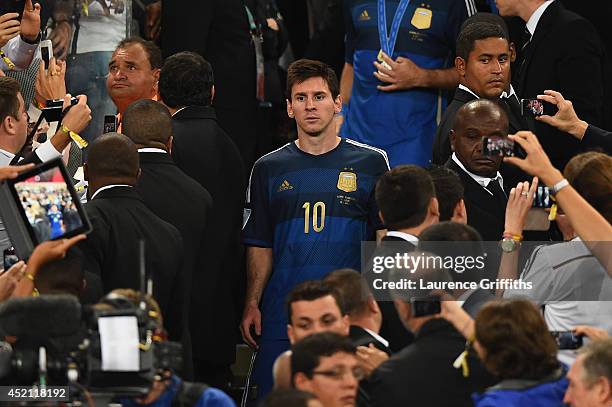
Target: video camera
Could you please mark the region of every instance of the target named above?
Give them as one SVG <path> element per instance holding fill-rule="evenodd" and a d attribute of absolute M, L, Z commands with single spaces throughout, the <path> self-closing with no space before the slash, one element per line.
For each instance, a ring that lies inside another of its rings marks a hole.
<path fill-rule="evenodd" d="M 151 308 L 142 293 L 138 301 L 111 292 L 98 304 L 83 309 L 75 297 L 67 295 L 44 296 L 12 299 L 0 305 L 0 334 L 17 337 L 15 343 L 0 342 L 0 385 L 28 386 L 45 384 L 49 386 L 69 386 L 71 400 L 81 399 L 85 393 L 94 394 L 94 398 L 110 400 L 117 397 L 140 397 L 148 393 L 155 378 L 167 370 L 180 370 L 182 363 L 182 346 L 178 343 L 166 341 L 157 311 Z"/>

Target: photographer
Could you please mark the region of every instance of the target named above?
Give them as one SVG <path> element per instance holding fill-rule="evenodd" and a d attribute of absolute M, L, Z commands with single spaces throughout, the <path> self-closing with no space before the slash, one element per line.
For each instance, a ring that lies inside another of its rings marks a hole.
<path fill-rule="evenodd" d="M 609 155 L 612 151 L 612 133 L 599 128 L 580 119 L 575 112 L 572 102 L 564 98 L 561 93 L 550 90 L 545 90 L 543 95 L 537 95 L 538 99 L 542 100 L 557 106 L 558 110 L 554 116 L 544 115 L 535 118 L 537 120 L 546 123 L 562 131 L 570 134 L 577 139 L 586 147 L 598 147 L 603 148 Z"/>
<path fill-rule="evenodd" d="M 23 14 L 19 22 L 19 13 L 11 12 L 0 15 L 0 50 L 1 54 L 0 65 L 0 70 L 17 70 L 26 69 L 30 64 L 37 49 L 40 38 L 40 14 L 41 8 L 39 4 L 33 5 L 32 0 L 25 0 L 24 5 Z"/>
<path fill-rule="evenodd" d="M 576 235 L 579 236 L 591 253 L 596 256 L 605 271 L 612 277 L 612 253 L 609 249 L 609 243 L 612 239 L 612 227 L 608 219 L 588 202 L 581 194 L 588 194 L 601 204 L 600 210 L 609 204 L 608 200 L 595 197 L 598 196 L 605 196 L 607 190 L 609 195 L 610 183 L 605 181 L 606 175 L 597 174 L 597 170 L 591 172 L 599 178 L 602 185 L 603 191 L 594 186 L 585 187 L 591 181 L 584 178 L 586 171 L 581 177 L 577 172 L 572 182 L 568 182 L 560 171 L 554 168 L 535 135 L 529 132 L 519 132 L 514 135 L 510 135 L 509 138 L 519 144 L 527 154 L 525 159 L 513 157 L 505 157 L 504 162 L 515 165 L 528 173 L 536 176 L 546 185 L 553 188 L 553 194 L 560 208 L 567 217 Z M 599 161 L 609 161 L 604 158 L 598 158 L 590 163 L 601 165 L 607 175 L 611 170 L 609 165 Z M 584 185 L 583 190 L 576 190 L 571 184 Z M 586 164 L 581 171 L 585 171 L 590 167 Z"/>

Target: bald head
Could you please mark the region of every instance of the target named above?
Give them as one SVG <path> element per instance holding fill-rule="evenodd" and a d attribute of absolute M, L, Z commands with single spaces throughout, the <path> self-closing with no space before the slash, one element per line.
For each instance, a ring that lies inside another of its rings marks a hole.
<path fill-rule="evenodd" d="M 496 138 L 507 138 L 509 125 L 506 113 L 498 103 L 483 98 L 465 103 L 456 113 L 450 136 L 451 144 L 458 160 L 471 172 L 484 177 L 495 177 L 502 161 L 502 156 L 483 156 L 482 150 L 483 137 Z"/>
<path fill-rule="evenodd" d="M 149 99 L 142 99 L 130 104 L 122 116 L 122 132 L 134 142 L 139 148 L 146 147 L 160 148 L 166 150 L 172 133 L 171 115 L 166 107 L 160 103 Z"/>
<path fill-rule="evenodd" d="M 117 133 L 108 133 L 99 137 L 91 144 L 87 164 L 87 177 L 91 185 L 95 184 L 99 187 L 111 184 L 122 184 L 135 185 L 139 171 L 139 159 L 137 149 L 135 145 L 127 136 Z"/>
<path fill-rule="evenodd" d="M 453 129 L 456 131 L 461 131 L 471 126 L 476 128 L 483 121 L 495 122 L 499 124 L 504 132 L 508 133 L 509 124 L 507 115 L 500 105 L 496 102 L 485 99 L 477 99 L 464 104 L 457 112 L 453 124 Z"/>

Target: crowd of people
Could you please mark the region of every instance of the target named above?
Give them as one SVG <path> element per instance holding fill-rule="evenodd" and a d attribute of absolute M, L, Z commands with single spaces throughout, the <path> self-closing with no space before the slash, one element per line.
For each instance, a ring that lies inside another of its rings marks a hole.
<path fill-rule="evenodd" d="M 78 184 L 91 232 L 68 239 L 56 239 L 82 222 L 66 184 L 44 179 L 16 184 L 24 215 L 38 243 L 33 252 L 0 274 L 0 304 L 22 297 L 68 294 L 94 309 L 105 309 L 117 299 L 150 308 L 159 336 L 182 344 L 182 369 L 158 372 L 147 395 L 119 401 L 125 405 L 167 406 L 185 401 L 200 406 L 260 405 L 265 406 L 539 406 L 610 407 L 612 395 L 612 134 L 602 128 L 610 122 L 607 50 L 594 24 L 555 0 L 431 0 L 424 2 L 373 0 L 305 1 L 307 28 L 293 18 L 298 1 L 251 0 L 147 1 L 2 0 L 0 10 L 0 181 L 12 179 L 35 165 L 61 157 L 74 184 Z M 241 343 L 251 348 L 253 359 L 246 383 L 236 384 L 232 367 Z M 11 249 L 11 231 L 0 218 L 0 250 Z M 142 296 L 142 269 L 151 277 L 152 296 Z M 343 27 L 344 53 L 337 49 L 336 27 Z M 53 53 L 47 61 L 41 49 L 51 44 Z M 60 104 L 62 111 L 54 122 L 50 111 Z"/>

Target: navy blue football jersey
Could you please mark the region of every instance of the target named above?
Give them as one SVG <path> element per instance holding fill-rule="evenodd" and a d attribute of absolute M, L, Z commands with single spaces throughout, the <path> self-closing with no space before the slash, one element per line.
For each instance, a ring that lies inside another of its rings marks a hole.
<path fill-rule="evenodd" d="M 261 305 L 263 324 L 262 335 L 269 339 L 286 338 L 286 319 L 285 302 L 288 294 L 295 285 L 307 280 L 320 279 L 333 270 L 345 267 L 360 269 L 360 242 L 373 239 L 376 230 L 382 228 L 374 196 L 375 185 L 380 176 L 390 168 L 384 151 L 347 139 L 342 139 L 337 147 L 325 154 L 311 155 L 301 150 L 293 142 L 260 158 L 254 165 L 249 182 L 244 217 L 243 242 L 248 246 L 273 248 L 273 271 L 265 289 Z"/>

